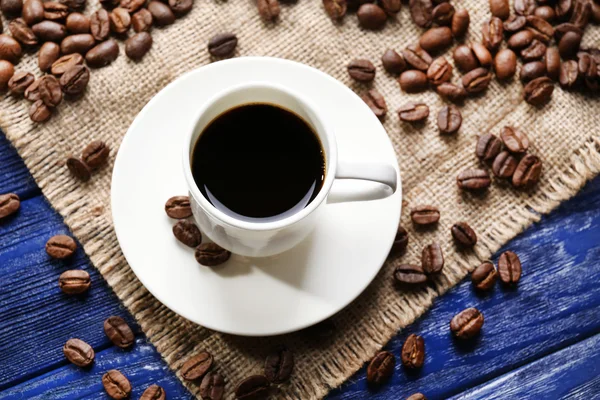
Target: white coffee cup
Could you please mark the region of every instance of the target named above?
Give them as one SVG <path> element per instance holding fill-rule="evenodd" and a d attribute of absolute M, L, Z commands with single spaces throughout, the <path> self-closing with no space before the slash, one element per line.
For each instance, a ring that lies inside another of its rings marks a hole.
<path fill-rule="evenodd" d="M 337 147 L 333 127 L 328 125 L 327 118 L 306 99 L 286 88 L 268 83 L 252 82 L 228 89 L 218 94 L 204 104 L 199 111 L 185 138 L 183 149 L 183 170 L 188 187 L 191 205 L 194 218 L 202 232 L 217 244 L 235 254 L 252 257 L 261 257 L 274 255 L 292 248 L 304 239 L 314 227 L 320 212 L 331 202 L 365 200 L 372 198 L 372 194 L 356 193 L 346 193 L 342 196 L 330 197 L 331 188 L 335 179 L 353 179 L 373 181 L 385 185 L 384 196 L 387 197 L 395 192 L 397 184 L 397 170 L 392 164 L 372 162 L 348 162 L 338 160 Z M 318 194 L 307 206 L 296 213 L 278 220 L 239 219 L 216 208 L 205 198 L 196 184 L 191 171 L 191 156 L 198 138 L 204 130 L 214 119 L 227 110 L 249 103 L 263 103 L 272 104 L 294 112 L 310 125 L 319 138 L 325 154 L 325 179 Z"/>

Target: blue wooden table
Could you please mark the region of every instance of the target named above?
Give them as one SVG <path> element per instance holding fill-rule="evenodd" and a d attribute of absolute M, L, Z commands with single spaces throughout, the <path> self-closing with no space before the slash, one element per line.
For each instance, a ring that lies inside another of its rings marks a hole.
<path fill-rule="evenodd" d="M 366 385 L 364 368 L 341 387 L 331 392 L 330 399 L 402 399 L 419 390 L 430 399 L 444 398 L 489 399 L 600 398 L 600 179 L 595 179 L 574 198 L 505 246 L 520 255 L 523 265 L 523 277 L 517 289 L 509 290 L 497 286 L 490 294 L 478 295 L 467 279 L 438 300 L 432 308 L 414 324 L 398 334 L 386 347 L 397 355 L 408 334 L 416 333 L 424 337 L 427 355 L 424 368 L 417 373 L 408 373 L 399 363 L 390 382 L 378 391 L 369 390 Z M 22 200 L 20 213 L 0 222 L 0 399 L 105 399 L 100 377 L 107 369 L 118 368 L 128 376 L 133 386 L 132 398 L 137 399 L 148 385 L 156 383 L 166 388 L 169 399 L 185 399 L 191 397 L 137 327 L 137 344 L 129 352 L 112 346 L 104 334 L 101 323 L 110 315 L 121 315 L 134 325 L 129 315 L 80 249 L 66 262 L 50 261 L 44 250 L 45 241 L 54 234 L 69 232 L 61 218 L 45 200 L 21 160 L 4 136 L 0 133 L 0 193 L 16 192 Z M 447 324 L 455 313 L 469 306 L 477 306 L 485 316 L 484 329 L 479 339 L 466 345 L 452 340 Z M 61 271 L 80 267 L 91 273 L 93 288 L 85 297 L 67 297 L 58 290 L 57 279 Z M 61 347 L 70 337 L 78 337 L 90 343 L 96 351 L 96 361 L 90 370 L 82 370 L 65 361 Z"/>

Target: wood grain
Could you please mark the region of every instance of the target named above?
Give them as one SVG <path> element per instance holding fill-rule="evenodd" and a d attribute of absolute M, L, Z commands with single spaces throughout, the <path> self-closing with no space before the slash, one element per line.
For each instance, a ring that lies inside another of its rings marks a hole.
<path fill-rule="evenodd" d="M 29 173 L 23 161 L 16 153 L 16 151 L 8 141 L 0 130 L 0 193 L 17 193 L 23 199 L 30 198 L 39 195 L 40 191 L 33 178 Z"/>

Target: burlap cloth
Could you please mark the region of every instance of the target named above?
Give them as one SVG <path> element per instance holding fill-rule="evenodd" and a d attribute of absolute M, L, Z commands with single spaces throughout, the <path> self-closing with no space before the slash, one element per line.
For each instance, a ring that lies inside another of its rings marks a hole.
<path fill-rule="evenodd" d="M 557 86 L 550 104 L 538 110 L 522 101 L 522 85 L 517 79 L 504 85 L 494 80 L 485 95 L 467 100 L 462 108 L 463 124 L 457 136 L 439 136 L 435 117 L 443 103 L 434 91 L 413 95 L 402 94 L 396 81 L 382 70 L 380 58 L 386 48 L 402 49 L 423 32 L 411 22 L 406 5 L 396 20 L 390 20 L 382 32 L 368 32 L 358 29 L 356 15 L 348 15 L 340 25 L 330 22 L 319 0 L 306 0 L 282 5 L 280 21 L 273 25 L 260 21 L 253 0 L 197 1 L 192 12 L 166 29 L 153 29 L 154 47 L 141 63 L 133 63 L 122 54 L 110 67 L 93 71 L 86 97 L 73 103 L 65 101 L 49 123 L 36 125 L 27 116 L 28 102 L 6 95 L 2 100 L 0 125 L 19 152 L 46 197 L 67 222 L 93 262 L 173 370 L 177 372 L 187 356 L 207 347 L 216 357 L 218 370 L 226 377 L 228 394 L 244 376 L 261 372 L 264 356 L 275 343 L 283 342 L 296 352 L 296 370 L 290 383 L 279 387 L 276 394 L 283 398 L 319 398 L 351 376 L 397 332 L 423 313 L 435 298 L 456 284 L 482 259 L 487 258 L 512 237 L 578 191 L 585 182 L 600 171 L 600 100 L 577 93 L 567 93 Z M 210 36 L 225 31 L 235 32 L 240 39 L 236 55 L 268 55 L 301 61 L 328 73 L 360 92 L 368 87 L 351 82 L 346 71 L 347 62 L 360 56 L 371 60 L 379 67 L 373 86 L 384 94 L 390 111 L 384 125 L 395 146 L 402 173 L 404 195 L 402 223 L 410 232 L 408 253 L 385 264 L 373 283 L 354 303 L 332 318 L 336 331 L 329 339 L 314 338 L 305 332 L 275 338 L 251 339 L 218 334 L 186 321 L 159 303 L 138 281 L 122 255 L 111 223 L 110 182 L 113 158 L 125 133 L 137 113 L 161 88 L 185 72 L 212 62 L 205 47 Z M 455 178 L 460 170 L 479 166 L 474 151 L 477 136 L 489 132 L 497 133 L 504 124 L 522 127 L 532 141 L 530 152 L 540 156 L 544 164 L 541 182 L 533 191 L 520 191 L 496 181 L 484 195 L 462 194 L 457 189 Z M 425 289 L 411 293 L 395 290 L 390 277 L 399 261 L 418 262 L 422 247 L 434 240 L 441 242 L 447 260 L 442 277 Z M 101 170 L 87 185 L 77 182 L 66 170 L 65 159 L 69 153 L 78 154 L 91 139 L 102 139 L 112 146 L 111 165 Z M 410 222 L 408 210 L 421 202 L 439 206 L 442 218 L 436 230 L 416 232 Z M 465 220 L 475 229 L 480 239 L 473 253 L 456 253 L 449 232 L 452 223 Z M 399 121 L 394 109 L 410 100 L 422 100 L 432 108 L 427 124 L 416 127 Z M 480 40 L 479 25 L 490 16 L 486 0 L 453 1 L 457 8 L 467 8 L 471 14 L 470 39 Z M 600 28 L 588 26 L 583 44 L 600 44 Z M 39 72 L 34 55 L 26 55 L 16 69 Z M 199 386 L 185 383 L 191 392 L 199 396 Z M 97 0 L 88 5 L 88 13 L 98 8 Z M 455 70 L 454 82 L 460 77 Z"/>

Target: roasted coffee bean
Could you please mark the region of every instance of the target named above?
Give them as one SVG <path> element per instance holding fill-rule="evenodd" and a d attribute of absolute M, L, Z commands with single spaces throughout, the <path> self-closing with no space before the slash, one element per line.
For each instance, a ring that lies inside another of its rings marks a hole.
<path fill-rule="evenodd" d="M 72 338 L 67 341 L 63 347 L 63 352 L 68 361 L 75 365 L 79 367 L 85 367 L 89 366 L 93 362 L 95 357 L 95 353 L 92 347 L 87 343 L 82 340 L 76 338 Z"/>
<path fill-rule="evenodd" d="M 266 377 L 262 375 L 252 375 L 240 382 L 237 386 L 234 392 L 237 400 L 254 400 L 265 399 L 268 397 L 270 384 Z"/>
<path fill-rule="evenodd" d="M 379 119 L 383 119 L 387 112 L 387 105 L 385 100 L 383 96 L 375 89 L 371 89 L 361 95 L 362 100 L 366 103 L 373 112 Z"/>
<path fill-rule="evenodd" d="M 440 133 L 445 134 L 453 134 L 457 132 L 460 127 L 462 123 L 462 117 L 460 111 L 457 106 L 452 105 L 448 105 L 450 106 L 445 106 L 439 111 L 437 119 L 438 126 Z"/>
<path fill-rule="evenodd" d="M 176 196 L 169 198 L 165 205 L 165 211 L 169 217 L 176 219 L 182 219 L 190 217 L 192 213 L 189 197 L 187 196 Z"/>
<path fill-rule="evenodd" d="M 403 56 L 399 54 L 393 49 L 389 49 L 382 55 L 382 64 L 384 68 L 388 73 L 397 75 L 401 73 L 406 69 L 407 65 L 405 60 Z"/>
<path fill-rule="evenodd" d="M 487 69 L 483 68 L 477 68 L 465 74 L 462 78 L 462 82 L 463 86 L 468 93 L 478 93 L 483 91 L 487 89 L 491 80 L 491 75 Z"/>
<path fill-rule="evenodd" d="M 69 295 L 75 295 L 84 293 L 88 291 L 91 284 L 90 276 L 86 271 L 82 270 L 69 270 L 62 273 L 59 278 L 59 287 L 62 292 Z M 58 249 L 58 251 L 64 251 L 64 249 Z"/>
<path fill-rule="evenodd" d="M 66 235 L 55 235 L 48 240 L 45 246 L 46 253 L 51 257 L 55 259 L 63 259 L 71 256 L 75 252 L 77 245 L 74 239 Z"/>
<path fill-rule="evenodd" d="M 599 68 L 596 62 L 592 56 L 585 53 L 580 55 L 578 64 L 579 66 L 579 75 L 582 77 L 585 84 L 588 89 L 592 91 L 597 91 L 600 85 L 600 79 Z"/>
<path fill-rule="evenodd" d="M 138 32 L 125 41 L 125 52 L 127 56 L 131 59 L 135 61 L 141 60 L 144 56 L 150 49 L 153 43 L 153 40 L 151 36 L 148 32 Z"/>
<path fill-rule="evenodd" d="M 356 59 L 348 63 L 347 70 L 351 78 L 361 82 L 371 82 L 374 78 L 376 73 L 376 69 L 374 65 L 368 60 L 364 59 Z"/>
<path fill-rule="evenodd" d="M 414 23 L 418 26 L 422 28 L 428 28 L 432 24 L 433 18 L 433 5 L 431 0 L 410 0 L 409 5 L 411 17 Z"/>
<path fill-rule="evenodd" d="M 41 22 L 44 18 L 44 6 L 42 0 L 26 0 L 23 5 L 22 13 L 22 17 L 25 22 L 28 26 L 32 26 L 37 23 Z"/>
<path fill-rule="evenodd" d="M 269 22 L 276 20 L 278 18 L 280 11 L 279 0 L 257 0 L 257 5 L 259 14 L 264 21 Z M 153 11 L 153 15 L 156 19 L 156 17 Z"/>
<path fill-rule="evenodd" d="M 541 77 L 533 80 L 528 83 L 524 88 L 524 99 L 530 104 L 537 106 L 541 106 L 545 104 L 551 100 L 552 94 L 554 90 L 554 85 L 551 79 L 547 77 Z"/>
<path fill-rule="evenodd" d="M 529 30 L 523 30 L 514 34 L 508 39 L 507 43 L 508 47 L 515 50 L 519 50 L 526 47 L 530 45 L 534 38 L 533 33 Z"/>
<path fill-rule="evenodd" d="M 427 77 L 430 82 L 434 85 L 438 85 L 442 83 L 450 81 L 452 74 L 452 66 L 443 56 L 434 60 L 429 67 L 427 71 Z"/>
<path fill-rule="evenodd" d="M 511 178 L 513 175 L 519 161 L 511 154 L 507 151 L 502 151 L 496 158 L 492 166 L 492 170 L 495 176 L 502 178 Z"/>
<path fill-rule="evenodd" d="M 293 353 L 285 347 L 281 347 L 277 349 L 266 358 L 264 369 L 264 375 L 271 383 L 282 383 L 289 380 L 294 366 L 294 360 Z"/>
<path fill-rule="evenodd" d="M 195 257 L 197 262 L 205 266 L 216 266 L 226 262 L 231 256 L 231 252 L 230 252 L 214 243 L 204 243 L 196 248 L 195 253 Z"/>
<path fill-rule="evenodd" d="M 421 261 L 422 268 L 426 275 L 430 275 L 439 274 L 444 266 L 444 259 L 442 249 L 438 243 L 433 243 L 423 248 L 422 252 Z"/>
<path fill-rule="evenodd" d="M 0 220 L 15 213 L 19 210 L 20 206 L 20 200 L 18 195 L 13 193 L 6 194 L 0 194 Z"/>
<path fill-rule="evenodd" d="M 514 3 L 514 10 L 516 14 L 525 16 L 532 15 L 535 11 L 536 6 L 537 8 L 536 0 L 515 0 Z"/>
<path fill-rule="evenodd" d="M 22 0 L 1 0 L 0 3 L 0 8 L 5 16 L 9 17 L 17 15 L 22 11 L 23 4 Z"/>
<path fill-rule="evenodd" d="M 323 0 L 323 5 L 327 14 L 331 19 L 336 20 L 341 20 L 345 15 L 347 11 L 347 0 Z"/>
<path fill-rule="evenodd" d="M 465 248 L 470 248 L 474 246 L 477 242 L 477 236 L 473 229 L 465 222 L 458 222 L 452 226 L 451 231 L 452 236 L 457 244 Z"/>
<path fill-rule="evenodd" d="M 455 12 L 452 18 L 451 27 L 452 34 L 456 38 L 460 38 L 464 36 L 468 30 L 470 22 L 470 17 L 468 11 L 464 9 L 462 9 Z"/>
<path fill-rule="evenodd" d="M 396 283 L 402 286 L 409 287 L 414 287 L 419 286 L 427 282 L 427 276 L 423 270 L 421 266 L 417 265 L 406 264 L 402 264 L 396 268 L 394 272 L 394 278 Z"/>
<path fill-rule="evenodd" d="M 147 4 L 147 8 L 152 15 L 154 23 L 158 26 L 165 26 L 174 23 L 175 19 L 175 15 L 167 5 L 159 1 L 154 0 Z M 279 11 L 279 5 L 277 0 L 258 0 L 258 8 L 263 19 L 270 21 L 278 17 Z"/>
<path fill-rule="evenodd" d="M 433 60 L 431 56 L 417 44 L 414 44 L 409 46 L 405 49 L 402 52 L 403 57 L 408 64 L 418 70 L 425 71 L 428 69 Z"/>
<path fill-rule="evenodd" d="M 82 65 L 76 65 L 71 68 L 64 73 L 60 78 L 60 85 L 64 94 L 71 96 L 76 97 L 82 94 L 85 90 L 88 84 L 90 76 L 89 70 L 86 66 Z"/>
<path fill-rule="evenodd" d="M 118 0 L 99 0 L 101 6 L 107 9 L 111 9 L 120 5 L 120 1 Z"/>
<path fill-rule="evenodd" d="M 592 21 L 596 24 L 600 24 L 600 3 L 597 1 L 592 0 L 590 4 L 591 4 L 591 15 L 590 17 Z"/>
<path fill-rule="evenodd" d="M 407 70 L 402 73 L 399 78 L 398 81 L 402 90 L 408 93 L 415 93 L 423 91 L 427 89 L 428 81 L 427 76 L 424 72 L 417 70 Z"/>
<path fill-rule="evenodd" d="M 149 31 L 151 27 L 153 22 L 153 18 L 151 13 L 147 9 L 143 8 L 136 12 L 132 17 L 132 25 L 135 32 L 140 32 Z"/>
<path fill-rule="evenodd" d="M 555 47 L 548 47 L 545 56 L 546 72 L 549 77 L 554 80 L 558 80 L 560 75 L 561 65 L 560 55 L 558 49 Z"/>
<path fill-rule="evenodd" d="M 427 398 L 421 393 L 414 393 L 405 400 L 427 400 Z"/>
<path fill-rule="evenodd" d="M 454 49 L 453 54 L 453 58 L 455 63 L 460 70 L 465 73 L 469 72 L 479 67 L 479 63 L 472 50 L 469 46 L 465 45 L 459 45 Z"/>
<path fill-rule="evenodd" d="M 443 97 L 448 100 L 454 102 L 459 102 L 463 101 L 467 94 L 463 87 L 455 85 L 451 83 L 442 83 L 436 87 L 436 91 Z"/>
<path fill-rule="evenodd" d="M 403 345 L 401 352 L 401 360 L 404 367 L 411 369 L 418 369 L 422 367 L 424 363 L 425 357 L 425 350 L 424 339 L 420 336 L 414 334 L 410 334 L 407 338 Z"/>
<path fill-rule="evenodd" d="M 34 75 L 28 72 L 21 71 L 15 73 L 8 83 L 8 88 L 12 95 L 22 95 L 25 91 L 35 80 Z"/>
<path fill-rule="evenodd" d="M 451 26 L 451 25 L 455 11 L 454 7 L 448 2 L 442 2 L 433 9 L 432 14 L 432 18 L 433 22 L 439 25 L 444 26 Z"/>
<path fill-rule="evenodd" d="M 72 34 L 85 34 L 90 33 L 90 27 L 91 23 L 89 17 L 83 14 L 79 13 L 72 13 L 67 16 L 66 23 L 66 27 L 68 31 Z"/>
<path fill-rule="evenodd" d="M 175 15 L 179 17 L 183 16 L 190 12 L 193 6 L 193 0 L 168 0 L 169 6 Z"/>
<path fill-rule="evenodd" d="M 569 60 L 562 62 L 560 71 L 559 76 L 559 82 L 561 86 L 566 89 L 570 89 L 575 87 L 580 81 L 579 77 L 579 73 L 578 62 L 573 60 Z"/>
<path fill-rule="evenodd" d="M 471 274 L 472 285 L 473 284 L 477 290 L 486 291 L 492 289 L 497 279 L 498 274 L 492 262 L 488 261 L 485 261 L 476 268 Z"/>
<path fill-rule="evenodd" d="M 547 6 L 541 6 L 537 8 L 536 9 L 534 13 L 535 16 L 543 19 L 548 22 L 553 23 L 556 17 L 555 9 L 550 6 L 546 5 Z"/>
<path fill-rule="evenodd" d="M 69 157 L 66 162 L 67 167 L 73 176 L 82 181 L 87 182 L 91 177 L 91 171 L 89 167 L 84 162 L 77 158 Z"/>
<path fill-rule="evenodd" d="M 131 18 L 129 13 L 125 8 L 118 7 L 113 9 L 109 16 L 110 26 L 110 30 L 116 34 L 122 34 L 126 33 L 129 29 L 131 25 Z"/>
<path fill-rule="evenodd" d="M 145 0 L 120 0 L 119 4 L 119 8 L 120 7 L 126 10 L 130 13 L 133 13 L 137 11 L 144 6 L 145 2 Z"/>
<path fill-rule="evenodd" d="M 460 339 L 471 339 L 479 334 L 484 323 L 484 316 L 480 311 L 474 308 L 468 308 L 453 317 L 450 323 L 450 329 L 454 336 Z"/>
<path fill-rule="evenodd" d="M 549 38 L 553 37 L 554 33 L 554 29 L 551 24 L 542 18 L 535 16 L 527 16 L 526 18 L 527 24 L 529 27 L 538 32 Z"/>
<path fill-rule="evenodd" d="M 387 16 L 384 10 L 380 7 L 375 4 L 367 3 L 360 6 L 357 12 L 358 21 L 361 27 L 365 29 L 373 30 L 377 30 L 382 29 L 386 22 Z"/>
<path fill-rule="evenodd" d="M 580 28 L 585 28 L 589 21 L 591 14 L 591 7 L 590 0 L 575 0 L 572 13 L 569 22 L 575 25 Z"/>
<path fill-rule="evenodd" d="M 517 15 L 513 15 L 503 23 L 503 27 L 505 32 L 510 33 L 515 33 L 522 30 L 525 27 L 526 23 L 526 17 Z"/>
<path fill-rule="evenodd" d="M 60 47 L 62 54 L 70 54 L 75 53 L 84 54 L 91 49 L 95 45 L 95 41 L 94 37 L 90 34 L 77 34 L 69 36 L 62 40 Z"/>
<path fill-rule="evenodd" d="M 424 120 L 428 117 L 429 113 L 429 108 L 426 104 L 422 103 L 406 103 L 406 104 L 398 108 L 397 112 L 399 116 L 400 120 L 407 122 L 419 122 Z"/>
<path fill-rule="evenodd" d="M 527 47 L 521 50 L 521 56 L 524 61 L 528 61 L 539 60 L 545 56 L 547 48 L 545 44 L 536 39 L 534 39 L 531 44 Z"/>
<path fill-rule="evenodd" d="M 49 1 L 44 3 L 44 19 L 48 20 L 60 22 L 64 21 L 68 14 L 68 7 L 58 2 L 53 1 Z"/>
<path fill-rule="evenodd" d="M 510 8 L 508 0 L 489 0 L 490 11 L 493 16 L 498 18 L 502 20 L 506 20 L 510 14 Z"/>
<path fill-rule="evenodd" d="M 493 161 L 500 152 L 502 148 L 502 141 L 492 134 L 485 134 L 479 138 L 476 147 L 476 153 L 477 157 L 484 161 Z"/>
<path fill-rule="evenodd" d="M 223 58 L 232 56 L 236 48 L 238 40 L 236 35 L 232 33 L 222 33 L 212 36 L 208 43 L 208 50 L 211 55 L 215 57 L 219 57 Z"/>
<path fill-rule="evenodd" d="M 180 220 L 172 228 L 174 236 L 181 242 L 186 245 L 190 247 L 194 248 L 201 244 L 202 240 L 202 235 L 200 231 L 196 225 L 192 222 L 187 220 Z"/>
<path fill-rule="evenodd" d="M 28 46 L 32 46 L 37 44 L 38 40 L 34 33 L 32 29 L 28 27 L 24 20 L 19 18 L 13 20 L 9 23 L 8 28 L 13 38 L 23 45 Z"/>
<path fill-rule="evenodd" d="M 196 381 L 202 378 L 208 371 L 211 367 L 213 363 L 213 357 L 210 353 L 206 351 L 202 351 L 189 359 L 182 365 L 181 370 L 181 374 L 184 379 L 188 381 Z"/>
<path fill-rule="evenodd" d="M 491 180 L 488 172 L 482 169 L 471 169 L 461 172 L 457 177 L 457 183 L 459 187 L 464 190 L 479 190 L 486 189 L 490 186 Z"/>
<path fill-rule="evenodd" d="M 87 52 L 85 58 L 88 65 L 93 68 L 100 68 L 110 64 L 118 57 L 119 53 L 119 48 L 117 44 L 112 38 L 97 45 Z"/>
<path fill-rule="evenodd" d="M 558 0 L 556 1 L 555 10 L 556 14 L 559 19 L 561 19 L 566 18 L 572 14 L 574 0 Z"/>
<path fill-rule="evenodd" d="M 529 140 L 526 134 L 520 130 L 516 128 L 508 126 L 504 126 L 500 134 L 500 137 L 506 147 L 510 152 L 519 154 L 524 153 L 528 150 L 529 146 Z"/>
<path fill-rule="evenodd" d="M 112 369 L 114 370 L 110 370 L 102 376 L 102 382 L 103 386 L 109 397 L 119 400 L 128 398 L 130 396 L 132 388 L 130 382 L 120 371 Z"/>
<path fill-rule="evenodd" d="M 583 30 L 580 28 L 570 23 L 563 23 L 554 27 L 554 36 L 557 42 L 568 32 L 572 32 L 577 34 L 581 36 L 583 35 Z"/>
<path fill-rule="evenodd" d="M 520 160 L 514 173 L 512 178 L 512 182 L 515 187 L 526 187 L 535 185 L 539 180 L 541 173 L 542 165 L 541 161 L 536 155 L 528 154 Z"/>
<path fill-rule="evenodd" d="M 440 213 L 439 209 L 433 206 L 429 205 L 419 205 L 411 210 L 410 214 L 412 222 L 417 225 L 428 225 L 433 224 L 438 222 L 440 217 Z"/>
<path fill-rule="evenodd" d="M 40 100 L 39 89 L 39 83 L 40 79 L 37 79 L 26 89 L 24 93 L 24 97 L 28 100 L 32 102 L 36 102 L 36 101 Z M 31 110 L 30 108 L 30 112 L 31 114 Z"/>
<path fill-rule="evenodd" d="M 558 49 L 560 54 L 563 59 L 573 58 L 576 54 L 579 49 L 582 37 L 582 35 L 576 32 L 569 31 L 564 34 L 558 43 Z"/>
<path fill-rule="evenodd" d="M 498 262 L 498 273 L 502 282 L 506 284 L 516 284 L 520 279 L 522 272 L 522 268 L 520 260 L 518 256 L 514 252 L 510 251 L 506 251 L 500 255 Z"/>
<path fill-rule="evenodd" d="M 38 66 L 42 72 L 48 72 L 53 64 L 58 58 L 60 54 L 60 46 L 53 42 L 45 42 L 41 47 L 38 54 Z"/>
<path fill-rule="evenodd" d="M 127 323 L 122 317 L 116 316 L 111 316 L 105 320 L 103 325 L 105 334 L 110 340 L 113 344 L 121 348 L 127 348 L 133 345 L 135 341 L 135 337 L 133 332 Z"/>
<path fill-rule="evenodd" d="M 501 49 L 496 55 L 494 59 L 494 70 L 498 79 L 503 80 L 509 79 L 513 77 L 516 71 L 517 61 L 516 54 L 512 50 L 508 49 Z"/>
<path fill-rule="evenodd" d="M 59 23 L 52 21 L 46 20 L 32 26 L 32 30 L 39 40 L 43 42 L 47 41 L 60 42 L 67 34 L 65 26 Z"/>
<path fill-rule="evenodd" d="M 0 34 L 0 60 L 4 60 L 8 61 L 13 64 L 18 63 L 21 57 L 22 53 L 22 49 L 19 43 L 13 38 L 5 34 Z"/>
<path fill-rule="evenodd" d="M 155 384 L 153 384 L 145 390 L 139 400 L 166 400 L 166 395 L 165 390 L 161 387 Z M 202 396 L 204 400 L 215 400 L 215 397 L 206 397 Z"/>
<path fill-rule="evenodd" d="M 483 45 L 479 43 L 473 43 L 471 46 L 473 53 L 478 61 L 481 67 L 489 69 L 492 66 L 493 60 L 492 56 L 489 50 Z"/>
<path fill-rule="evenodd" d="M 400 10 L 402 5 L 401 0 L 380 0 L 379 3 L 381 7 L 385 12 L 387 14 L 391 16 L 395 16 Z"/>
<path fill-rule="evenodd" d="M 383 351 L 379 353 L 372 359 L 367 368 L 367 384 L 372 385 L 379 386 L 390 378 L 394 370 L 395 362 L 395 357 L 391 352 Z"/>
<path fill-rule="evenodd" d="M 91 15 L 90 20 L 90 29 L 91 33 L 95 40 L 101 42 L 107 39 L 110 33 L 110 22 L 109 13 L 104 9 L 99 9 Z"/>
<path fill-rule="evenodd" d="M 521 67 L 520 78 L 523 82 L 527 82 L 532 80 L 546 75 L 546 66 L 544 62 L 540 61 L 533 61 L 525 64 Z"/>
<path fill-rule="evenodd" d="M 56 76 L 60 76 L 70 69 L 75 66 L 84 64 L 84 59 L 79 53 L 73 53 L 68 55 L 63 56 L 58 59 L 52 64 L 51 69 L 52 74 Z"/>
<path fill-rule="evenodd" d="M 431 28 L 424 33 L 421 37 L 419 43 L 421 48 L 428 52 L 438 52 L 449 46 L 452 42 L 453 38 L 452 33 L 449 27 L 444 26 L 438 27 Z"/>
<path fill-rule="evenodd" d="M 67 6 L 70 11 L 81 11 L 85 8 L 86 2 L 85 0 L 57 0 L 58 2 Z"/>
<path fill-rule="evenodd" d="M 503 25 L 502 20 L 496 17 L 492 17 L 488 22 L 482 25 L 482 43 L 486 48 L 492 52 L 496 52 L 500 47 L 503 40 Z"/>
<path fill-rule="evenodd" d="M 40 78 L 39 87 L 40 99 L 49 107 L 54 108 L 58 106 L 61 102 L 63 98 L 63 95 L 60 84 L 58 80 L 55 76 L 51 75 L 46 75 Z"/>
<path fill-rule="evenodd" d="M 38 123 L 45 122 L 51 117 L 52 111 L 49 107 L 46 106 L 42 100 L 37 100 L 29 107 L 29 116 L 32 121 Z"/>
<path fill-rule="evenodd" d="M 203 400 L 221 400 L 223 396 L 224 392 L 224 388 L 225 382 L 223 376 L 216 372 L 208 372 L 202 380 L 200 387 L 200 394 Z"/>
<path fill-rule="evenodd" d="M 390 253 L 393 254 L 400 254 L 405 252 L 408 245 L 409 238 L 408 237 L 408 232 L 401 226 L 399 226 L 398 230 L 395 237 Z"/>

